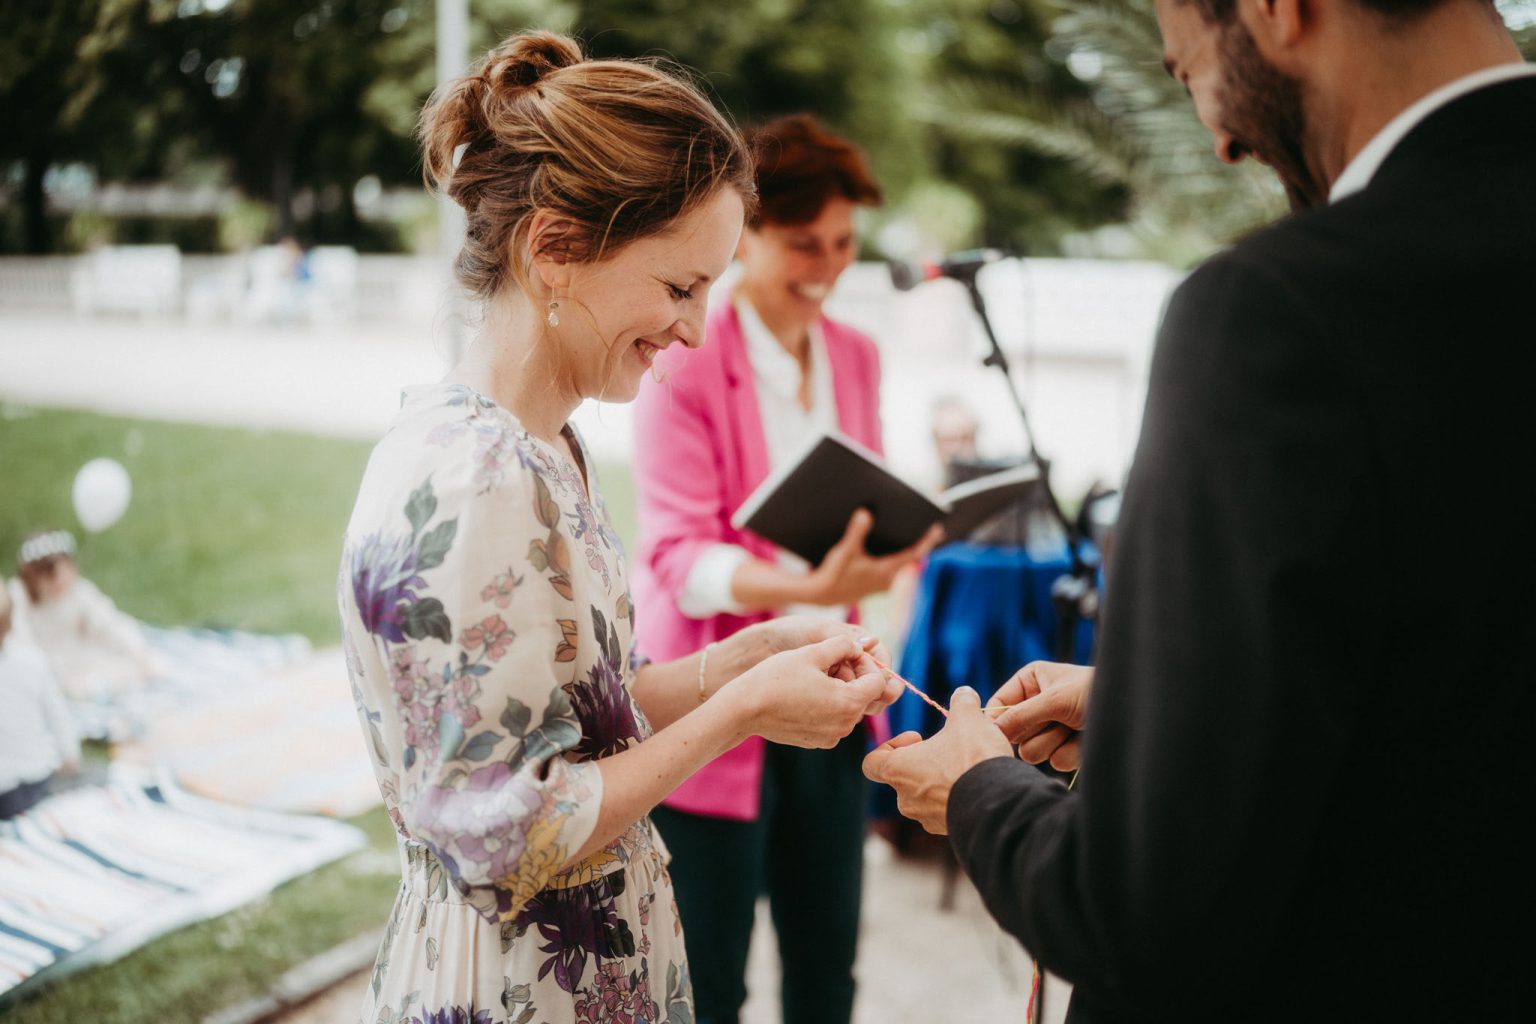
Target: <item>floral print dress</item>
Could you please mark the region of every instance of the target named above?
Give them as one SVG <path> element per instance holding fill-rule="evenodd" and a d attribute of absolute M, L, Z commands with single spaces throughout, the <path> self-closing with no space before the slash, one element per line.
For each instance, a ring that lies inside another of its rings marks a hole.
<path fill-rule="evenodd" d="M 665 852 L 647 817 L 577 865 L 567 863 L 593 832 L 604 790 L 596 761 L 649 737 L 651 728 L 630 694 L 633 619 L 622 552 L 601 501 L 566 454 L 527 433 L 505 409 L 465 386 L 444 384 L 406 390 L 398 419 L 372 454 L 345 540 L 339 588 L 347 660 L 355 701 L 386 807 L 397 831 L 403 880 L 364 999 L 363 1024 L 554 1024 L 601 1021 L 693 1024 L 692 995 Z"/>

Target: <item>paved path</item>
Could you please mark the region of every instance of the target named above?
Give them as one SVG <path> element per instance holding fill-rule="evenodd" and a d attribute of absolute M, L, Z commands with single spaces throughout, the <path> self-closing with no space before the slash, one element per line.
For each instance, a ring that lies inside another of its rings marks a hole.
<path fill-rule="evenodd" d="M 294 430 L 331 436 L 377 439 L 394 415 L 401 386 L 440 378 L 445 361 L 414 325 L 376 325 L 313 329 L 231 325 L 199 327 L 182 320 L 84 319 L 63 315 L 0 314 L 0 398 L 24 404 L 76 408 L 173 421 Z"/>
<path fill-rule="evenodd" d="M 397 409 L 401 386 L 438 380 L 446 370 L 450 339 L 442 328 L 424 321 L 355 321 L 315 327 L 218 323 L 198 326 L 183 319 L 83 318 L 72 315 L 0 310 L 0 400 L 176 421 L 287 430 L 371 440 L 381 436 Z M 936 395 L 963 395 L 979 415 L 984 453 L 1002 456 L 1022 452 L 1022 429 L 1002 378 L 953 346 L 918 347 L 900 338 L 883 343 L 881 402 L 887 459 L 899 474 L 926 487 L 941 477 L 929 434 L 929 409 Z M 1095 478 L 1115 481 L 1129 452 L 1140 410 L 1138 376 L 1092 364 L 1040 361 L 1021 373 L 1041 449 L 1055 459 L 1054 480 L 1061 495 L 1076 496 Z M 590 447 L 602 460 L 624 460 L 632 452 L 630 407 L 586 401 L 573 417 Z"/>

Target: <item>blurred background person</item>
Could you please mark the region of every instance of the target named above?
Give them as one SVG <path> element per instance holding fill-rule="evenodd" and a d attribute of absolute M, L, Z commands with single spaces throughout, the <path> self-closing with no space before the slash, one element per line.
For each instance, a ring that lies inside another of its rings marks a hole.
<path fill-rule="evenodd" d="M 31 646 L 13 637 L 13 602 L 0 579 L 0 820 L 11 818 L 31 808 L 48 794 L 52 781 L 58 774 L 75 772 L 79 759 L 79 738 L 44 655 Z"/>
<path fill-rule="evenodd" d="M 954 477 L 954 465 L 958 462 L 973 462 L 979 458 L 978 437 L 980 426 L 976 412 L 965 399 L 956 394 L 944 394 L 934 399 L 930 407 L 930 428 L 937 474 L 929 480 L 931 490 L 937 494 L 958 481 Z M 893 650 L 901 650 L 904 645 L 924 563 L 917 562 L 902 569 L 891 581 L 886 636 Z M 894 813 L 894 803 L 887 808 L 877 808 L 877 814 Z"/>
<path fill-rule="evenodd" d="M 863 152 L 804 113 L 775 119 L 750 133 L 762 206 L 736 250 L 741 273 L 733 295 L 710 313 L 703 349 L 658 357 L 658 375 L 643 384 L 636 406 L 634 471 L 641 511 L 636 581 L 638 650 L 658 660 L 675 658 L 790 610 L 841 620 L 855 619 L 859 599 L 887 589 L 896 573 L 924 554 L 935 536 L 897 554 L 874 558 L 863 550 L 870 516 L 857 512 L 839 542 L 816 567 L 730 525 L 731 516 L 755 487 L 817 435 L 838 431 L 880 452 L 878 351 L 869 336 L 823 315 L 823 304 L 857 252 L 854 211 L 883 201 Z M 698 771 L 653 816 L 671 850 L 701 1024 L 735 1021 L 746 996 L 745 974 L 756 898 L 766 891 L 779 941 L 785 1021 L 849 1021 L 853 1004 L 866 793 L 859 766 L 871 733 L 861 728 L 830 750 L 803 750 L 750 739 Z"/>
<path fill-rule="evenodd" d="M 68 531 L 56 530 L 31 534 L 19 547 L 17 577 L 10 585 L 18 631 L 46 655 L 59 686 L 73 700 L 90 701 L 136 690 L 165 670 L 147 643 L 141 623 L 116 607 L 116 603 L 80 572 L 74 538 Z"/>
<path fill-rule="evenodd" d="M 930 422 L 934 450 L 946 487 L 951 465 L 957 461 L 973 461 L 979 457 L 978 440 L 979 421 L 973 408 L 960 396 L 949 394 L 935 399 L 931 407 Z"/>

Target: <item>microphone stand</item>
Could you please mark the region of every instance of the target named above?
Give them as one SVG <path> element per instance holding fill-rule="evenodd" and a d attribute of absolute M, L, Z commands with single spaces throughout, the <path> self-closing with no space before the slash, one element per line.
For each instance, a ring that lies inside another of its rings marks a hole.
<path fill-rule="evenodd" d="M 1041 468 L 1040 478 L 1049 510 L 1065 532 L 1072 565 L 1071 571 L 1054 581 L 1051 592 L 1052 603 L 1057 615 L 1056 655 L 1061 662 L 1073 662 L 1077 622 L 1084 618 L 1095 618 L 1098 606 L 1098 597 L 1092 569 L 1083 558 L 1076 528 L 1063 511 L 1051 487 L 1049 475 L 1050 463 L 1039 454 L 1025 404 L 1014 379 L 1009 362 L 996 335 L 977 281 L 982 263 L 953 268 L 946 274 L 964 285 L 987 338 L 991 352 L 983 359 L 983 365 L 998 368 L 1007 381 L 1009 393 L 1023 424 L 1028 460 Z"/>
<path fill-rule="evenodd" d="M 998 368 L 1008 382 L 1008 391 L 1018 412 L 1024 429 L 1028 460 L 1040 464 L 1043 470 L 1049 466 L 1039 455 L 1029 421 L 1027 410 L 1015 384 L 1010 365 L 998 340 L 988 314 L 984 299 L 977 283 L 979 267 L 969 268 L 960 275 L 961 283 L 965 286 L 973 307 L 980 320 L 989 343 L 990 352 L 983 360 L 983 365 Z"/>

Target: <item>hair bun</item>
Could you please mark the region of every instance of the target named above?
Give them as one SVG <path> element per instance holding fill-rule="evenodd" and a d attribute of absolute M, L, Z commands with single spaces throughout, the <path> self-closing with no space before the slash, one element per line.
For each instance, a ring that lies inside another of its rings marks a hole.
<path fill-rule="evenodd" d="M 505 86 L 520 90 L 534 86 L 545 76 L 555 71 L 583 62 L 584 56 L 578 44 L 568 37 L 549 32 L 539 31 L 513 36 L 491 53 L 484 74 L 486 80 L 492 87 Z"/>

